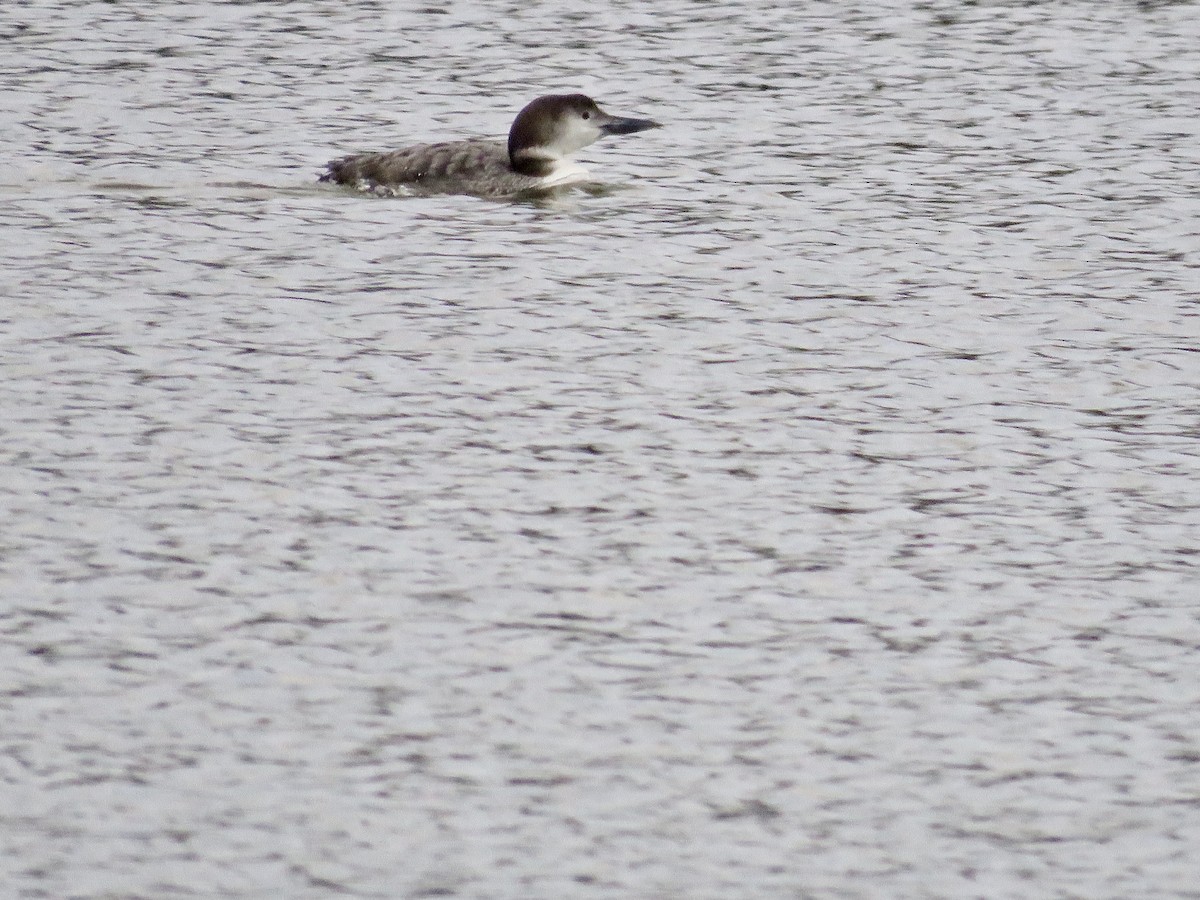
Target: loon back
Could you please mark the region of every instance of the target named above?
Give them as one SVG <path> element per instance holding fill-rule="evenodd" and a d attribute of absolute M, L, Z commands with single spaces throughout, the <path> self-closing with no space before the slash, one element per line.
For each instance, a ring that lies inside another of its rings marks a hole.
<path fill-rule="evenodd" d="M 510 180 L 503 176 L 513 176 L 507 149 L 500 141 L 466 140 L 417 145 L 395 151 L 359 154 L 332 161 L 320 180 L 375 191 L 405 185 L 433 190 L 443 187 L 444 183 L 465 177 Z"/>

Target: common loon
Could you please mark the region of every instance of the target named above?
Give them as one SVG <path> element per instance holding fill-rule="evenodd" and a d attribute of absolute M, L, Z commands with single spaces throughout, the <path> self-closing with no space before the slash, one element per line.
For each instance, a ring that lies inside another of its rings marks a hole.
<path fill-rule="evenodd" d="M 658 127 L 659 123 L 646 119 L 616 117 L 603 112 L 593 100 L 581 94 L 540 96 L 522 109 L 513 122 L 507 143 L 478 139 L 417 145 L 395 151 L 354 155 L 330 162 L 320 181 L 337 183 L 380 194 L 396 194 L 406 188 L 424 192 L 462 193 L 488 197 L 501 197 L 543 191 L 588 180 L 587 171 L 567 158 L 573 153 L 607 135 L 629 134 Z"/>

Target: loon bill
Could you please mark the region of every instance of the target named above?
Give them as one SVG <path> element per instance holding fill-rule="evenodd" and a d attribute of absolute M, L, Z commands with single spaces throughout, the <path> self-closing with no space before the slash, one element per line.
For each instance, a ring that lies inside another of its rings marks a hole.
<path fill-rule="evenodd" d="M 530 102 L 515 118 L 506 143 L 479 139 L 417 145 L 389 152 L 357 154 L 330 162 L 320 181 L 333 182 L 380 194 L 394 194 L 406 189 L 435 193 L 462 193 L 490 197 L 500 197 L 547 190 L 588 180 L 588 172 L 568 157 L 604 136 L 630 134 L 662 126 L 652 120 L 612 116 L 601 110 L 593 100 L 581 94 L 544 96 Z"/>

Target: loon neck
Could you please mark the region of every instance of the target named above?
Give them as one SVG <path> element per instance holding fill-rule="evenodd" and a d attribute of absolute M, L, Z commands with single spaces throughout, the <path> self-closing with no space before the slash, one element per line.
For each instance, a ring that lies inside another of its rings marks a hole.
<path fill-rule="evenodd" d="M 539 148 L 527 148 L 509 152 L 511 169 L 520 174 L 532 177 L 546 177 L 552 174 L 559 165 L 560 157 Z"/>

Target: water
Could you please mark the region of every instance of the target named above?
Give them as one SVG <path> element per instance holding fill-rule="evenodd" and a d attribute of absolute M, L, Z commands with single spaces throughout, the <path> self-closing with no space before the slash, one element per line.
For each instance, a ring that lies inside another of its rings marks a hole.
<path fill-rule="evenodd" d="M 1200 56 L 1194 3 L 665 4 L 577 4 L 57 3 L 43 0 L 0 10 L 2 420 L 0 894 L 23 898 L 314 897 L 1199 897 L 1200 785 L 1197 585 L 1200 241 Z M 655 117 L 667 128 L 596 145 L 581 155 L 612 189 L 540 203 L 360 197 L 313 183 L 325 160 L 347 152 L 504 130 L 528 98 L 557 89 L 588 91 L 613 112 Z"/>

